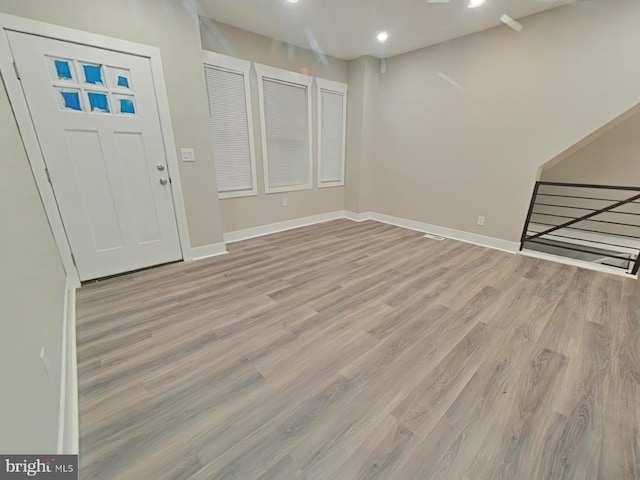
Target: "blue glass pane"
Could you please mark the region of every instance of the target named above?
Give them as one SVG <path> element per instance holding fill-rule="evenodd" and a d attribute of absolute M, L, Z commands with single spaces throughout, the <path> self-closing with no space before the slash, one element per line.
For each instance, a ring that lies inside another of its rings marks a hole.
<path fill-rule="evenodd" d="M 70 66 L 67 61 L 55 60 L 54 62 L 58 79 L 63 80 L 72 80 L 72 75 Z"/>
<path fill-rule="evenodd" d="M 81 111 L 82 110 L 79 96 L 78 92 L 60 92 L 64 100 L 65 108 L 73 110 Z"/>
<path fill-rule="evenodd" d="M 107 95 L 102 93 L 94 93 L 90 92 L 88 95 L 90 107 L 92 112 L 97 111 L 106 113 L 110 112 Z"/>
<path fill-rule="evenodd" d="M 104 84 L 102 76 L 101 66 L 87 65 L 83 65 L 86 83 L 91 84 L 95 84 L 102 85 Z"/>
<path fill-rule="evenodd" d="M 126 99 L 120 99 L 120 107 L 121 113 L 126 114 L 135 114 L 135 108 L 134 103 L 132 100 Z"/>
<path fill-rule="evenodd" d="M 118 76 L 117 85 L 121 87 L 129 88 L 129 82 L 127 77 L 122 76 Z"/>

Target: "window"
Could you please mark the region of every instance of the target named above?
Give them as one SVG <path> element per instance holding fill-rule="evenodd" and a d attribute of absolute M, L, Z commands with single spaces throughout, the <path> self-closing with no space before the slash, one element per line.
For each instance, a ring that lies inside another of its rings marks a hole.
<path fill-rule="evenodd" d="M 68 112 L 86 112 L 103 114 L 136 115 L 136 108 L 135 97 L 130 86 L 130 71 L 125 69 L 98 64 L 87 63 L 74 59 L 64 58 L 46 57 L 51 80 L 60 110 Z M 123 83 L 127 86 L 123 91 Z"/>
<path fill-rule="evenodd" d="M 219 199 L 257 195 L 257 187 L 250 93 L 248 77 L 250 69 L 250 62 L 210 52 L 204 52 L 204 67 L 209 103 L 209 125 L 218 189 Z"/>
<path fill-rule="evenodd" d="M 263 157 L 265 180 L 265 193 L 272 193 L 308 189 L 312 189 L 311 93 L 312 77 L 296 73 L 256 64 L 260 99 L 260 113 L 263 143 Z"/>
<path fill-rule="evenodd" d="M 317 78 L 318 116 L 318 187 L 344 186 L 345 164 L 346 113 L 347 101 L 347 85 L 345 84 Z"/>

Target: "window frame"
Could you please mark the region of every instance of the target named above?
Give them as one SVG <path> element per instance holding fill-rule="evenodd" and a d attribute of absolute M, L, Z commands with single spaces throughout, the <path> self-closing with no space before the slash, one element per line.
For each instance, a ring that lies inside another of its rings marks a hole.
<path fill-rule="evenodd" d="M 327 188 L 341 186 L 345 186 L 346 162 L 346 138 L 347 116 L 347 105 L 348 85 L 344 83 L 329 80 L 317 77 L 316 82 L 317 107 L 318 151 L 317 188 Z M 338 181 L 322 182 L 322 128 L 323 122 L 322 91 L 332 92 L 343 95 L 343 107 L 342 111 L 343 115 L 342 136 L 342 158 L 341 179 Z"/>
<path fill-rule="evenodd" d="M 312 95 L 313 77 L 311 76 L 298 73 L 261 64 L 255 63 L 254 66 L 257 75 L 260 116 L 260 122 L 262 138 L 262 158 L 263 162 L 265 194 L 288 192 L 292 191 L 311 190 L 313 186 L 313 124 Z M 305 87 L 307 100 L 307 118 L 308 126 L 307 130 L 308 140 L 308 167 L 309 177 L 306 183 L 297 185 L 278 187 L 271 187 L 269 184 L 269 170 L 264 101 L 264 78 Z"/>
<path fill-rule="evenodd" d="M 249 61 L 209 51 L 203 51 L 203 69 L 211 67 L 242 75 L 244 80 L 245 92 L 245 101 L 247 110 L 247 114 L 249 145 L 252 189 L 222 192 L 218 191 L 218 199 L 225 199 L 257 196 L 258 192 L 257 169 L 255 145 L 250 78 L 251 62 Z M 209 102 L 209 93 L 207 89 L 207 102 Z M 215 169 L 215 152 L 213 152 L 214 160 L 214 171 Z M 205 84 L 206 82 L 206 70 L 205 73 Z M 211 144 L 214 142 L 210 139 Z"/>

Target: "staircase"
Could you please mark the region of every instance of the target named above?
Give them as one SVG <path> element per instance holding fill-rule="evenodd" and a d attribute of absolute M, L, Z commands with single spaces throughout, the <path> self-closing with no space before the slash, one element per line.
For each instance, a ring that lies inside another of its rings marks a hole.
<path fill-rule="evenodd" d="M 640 188 L 630 187 L 546 182 L 536 182 L 530 206 L 521 239 L 521 248 L 522 253 L 603 271 L 637 277 L 640 266 Z"/>

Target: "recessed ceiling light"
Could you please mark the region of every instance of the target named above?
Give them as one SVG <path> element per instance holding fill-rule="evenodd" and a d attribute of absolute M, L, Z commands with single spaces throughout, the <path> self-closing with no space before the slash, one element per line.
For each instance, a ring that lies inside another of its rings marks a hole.
<path fill-rule="evenodd" d="M 382 43 L 386 42 L 388 40 L 389 36 L 388 32 L 384 31 L 382 32 L 380 32 L 377 36 L 377 40 Z"/>
<path fill-rule="evenodd" d="M 485 0 L 470 0 L 468 6 L 468 8 L 475 8 L 479 7 L 485 3 Z"/>
<path fill-rule="evenodd" d="M 290 3 L 293 4 L 298 3 L 299 0 L 287 0 L 289 4 Z"/>

